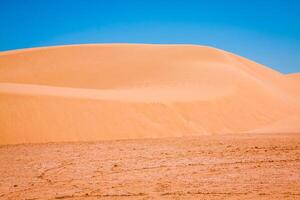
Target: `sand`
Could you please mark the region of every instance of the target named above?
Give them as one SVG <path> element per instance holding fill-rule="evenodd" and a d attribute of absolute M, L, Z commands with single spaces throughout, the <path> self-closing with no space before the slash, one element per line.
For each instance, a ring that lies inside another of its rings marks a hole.
<path fill-rule="evenodd" d="M 273 200 L 277 199 L 294 200 L 300 198 L 300 134 L 261 134 L 225 135 L 175 138 L 108 141 L 85 143 L 67 143 L 0 146 L 0 199 L 6 200 L 11 199 L 28 199 L 40 200 L 45 199 L 84 200 L 141 199 L 145 200 L 156 199 L 168 199 L 172 200 L 195 199 L 217 200 L 230 199 L 248 199 Z"/>
<path fill-rule="evenodd" d="M 0 52 L 0 144 L 38 143 L 49 142 L 76 141 L 87 141 L 152 138 L 198 136 L 203 135 L 257 133 L 263 132 L 274 133 L 285 131 L 292 132 L 300 132 L 299 122 L 300 116 L 300 86 L 295 75 L 285 75 L 264 66 L 230 53 L 217 49 L 204 46 L 182 45 L 140 45 L 118 44 L 105 44 L 101 45 L 79 45 L 38 48 Z"/>
<path fill-rule="evenodd" d="M 122 199 L 209 199 L 300 199 L 300 74 L 282 74 L 267 67 L 225 51 L 205 46 L 181 45 L 151 45 L 103 44 L 101 45 L 80 45 L 49 47 L 0 52 L 0 200 L 10 200 L 19 199 L 26 200 L 63 199 L 67 200 Z"/>
<path fill-rule="evenodd" d="M 293 74 L 288 74 L 287 76 L 295 80 L 300 81 L 300 73 L 291 73 Z"/>

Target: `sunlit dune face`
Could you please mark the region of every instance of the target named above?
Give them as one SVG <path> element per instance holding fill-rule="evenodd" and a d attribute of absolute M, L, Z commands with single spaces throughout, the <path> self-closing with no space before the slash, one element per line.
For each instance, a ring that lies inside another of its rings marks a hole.
<path fill-rule="evenodd" d="M 0 59 L 1 71 L 0 80 L 3 82 L 9 82 L 71 87 L 104 89 L 113 88 L 153 86 L 154 85 L 195 84 L 199 83 L 208 84 L 208 81 L 216 84 L 235 78 L 231 73 L 234 72 L 233 66 L 225 53 L 208 47 L 188 46 L 178 46 L 132 45 L 85 45 L 83 46 L 72 46 L 47 48 L 19 51 L 3 54 Z M 215 81 L 221 78 L 225 80 Z"/>

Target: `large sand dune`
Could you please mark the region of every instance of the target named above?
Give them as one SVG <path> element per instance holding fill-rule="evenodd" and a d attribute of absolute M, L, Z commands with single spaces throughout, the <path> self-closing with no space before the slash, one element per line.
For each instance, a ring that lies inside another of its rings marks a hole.
<path fill-rule="evenodd" d="M 84 141 L 108 139 L 120 139 L 162 137 L 251 132 L 281 132 L 283 127 L 288 127 L 289 131 L 300 132 L 299 122 L 300 116 L 300 85 L 295 76 L 285 75 L 264 66 L 221 50 L 202 46 L 176 45 L 113 45 L 85 45 L 54 47 L 0 52 L 0 144 L 42 142 L 75 141 Z"/>

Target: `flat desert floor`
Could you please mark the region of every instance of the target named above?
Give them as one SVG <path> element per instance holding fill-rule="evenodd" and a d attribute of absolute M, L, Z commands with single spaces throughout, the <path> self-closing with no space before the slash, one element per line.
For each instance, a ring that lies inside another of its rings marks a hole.
<path fill-rule="evenodd" d="M 179 138 L 127 140 L 95 142 L 89 143 L 59 143 L 14 145 L 0 146 L 0 199 L 25 199 L 30 200 L 49 199 L 67 199 L 74 200 L 85 199 L 89 200 L 96 199 L 300 199 L 300 134 L 247 134 L 245 135 L 225 135 Z"/>

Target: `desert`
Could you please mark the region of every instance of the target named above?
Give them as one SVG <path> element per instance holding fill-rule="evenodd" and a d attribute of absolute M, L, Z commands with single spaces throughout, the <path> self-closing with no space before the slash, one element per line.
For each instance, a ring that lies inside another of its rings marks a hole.
<path fill-rule="evenodd" d="M 284 74 L 245 58 L 217 48 L 197 45 L 112 44 L 84 44 L 33 48 L 0 52 L 0 199 L 25 199 L 29 200 L 52 199 L 248 199 L 298 199 L 300 195 L 300 73 Z"/>
<path fill-rule="evenodd" d="M 3 52 L 0 55 L 0 114 L 1 144 L 35 143 L 46 142 L 81 141 L 90 141 L 108 139 L 128 139 L 188 136 L 250 132 L 299 132 L 300 106 L 300 86 L 296 76 L 285 75 L 249 60 L 218 49 L 204 46 L 188 45 L 141 45 L 119 44 L 107 45 L 81 45 L 41 48 Z M 272 125 L 277 128 L 272 130 Z"/>
<path fill-rule="evenodd" d="M 148 199 L 210 199 L 214 200 L 229 199 L 286 199 L 290 200 L 299 199 L 300 140 L 299 133 L 283 133 L 281 134 L 261 134 L 223 135 L 175 138 L 138 139 L 130 140 L 114 140 L 94 142 L 88 142 L 9 145 L 0 147 L 0 199 L 31 199 L 42 200 L 46 199 L 53 200 L 57 199 L 76 200 Z"/>

